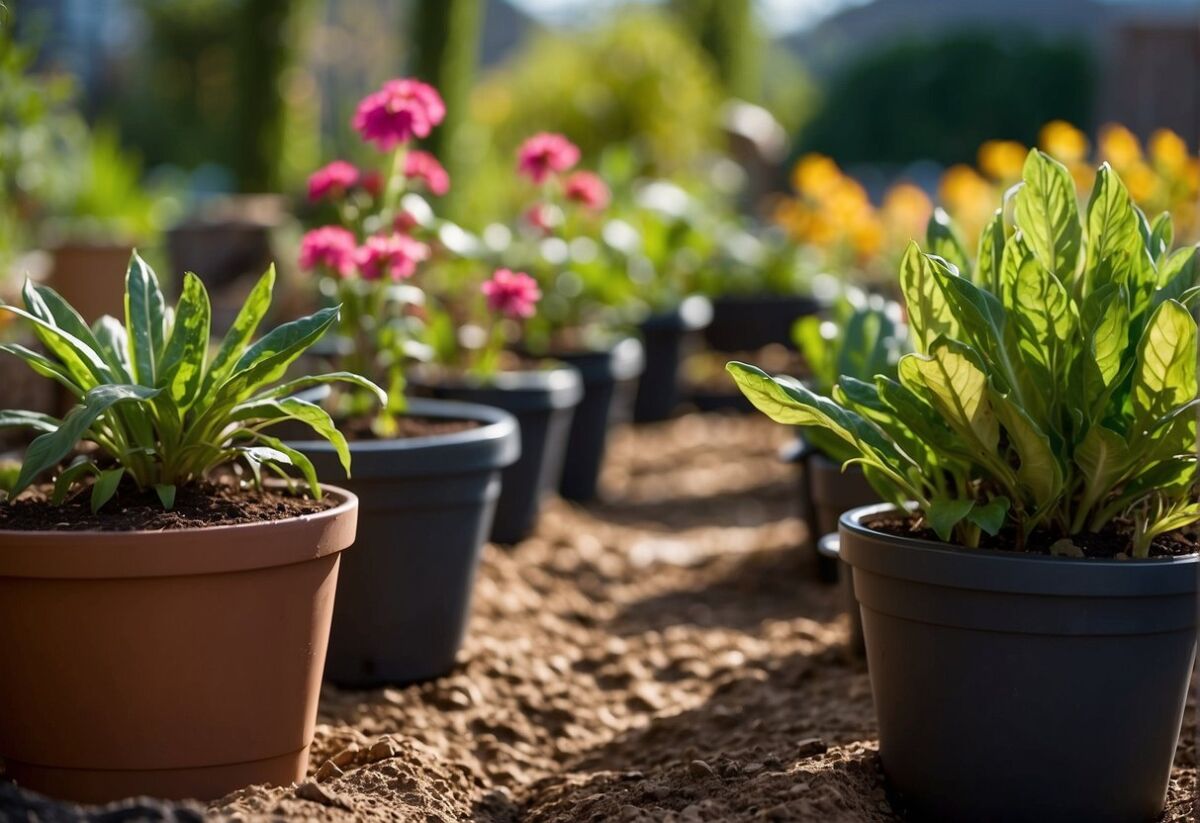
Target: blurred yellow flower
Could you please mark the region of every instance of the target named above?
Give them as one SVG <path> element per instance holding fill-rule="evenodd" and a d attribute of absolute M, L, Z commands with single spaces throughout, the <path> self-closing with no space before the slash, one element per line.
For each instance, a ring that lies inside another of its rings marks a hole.
<path fill-rule="evenodd" d="M 919 236 L 923 233 L 933 209 L 933 203 L 927 194 L 919 187 L 911 183 L 900 183 L 891 187 L 885 195 L 881 209 L 885 222 L 889 228 L 889 233 L 894 237 L 898 236 L 906 240 L 910 238 Z"/>
<path fill-rule="evenodd" d="M 1155 196 L 1158 190 L 1159 179 L 1152 168 L 1144 162 L 1137 160 L 1119 173 L 1134 201 L 1140 204 L 1149 203 Z"/>
<path fill-rule="evenodd" d="M 834 161 L 825 155 L 810 153 L 801 157 L 793 168 L 792 183 L 796 191 L 807 196 L 821 198 L 843 178 L 842 172 Z"/>
<path fill-rule="evenodd" d="M 1157 167 L 1164 171 L 1173 175 L 1178 175 L 1186 169 L 1190 159 L 1186 142 L 1176 133 L 1168 129 L 1159 129 L 1154 132 L 1149 141 L 1149 153 Z"/>
<path fill-rule="evenodd" d="M 1099 139 L 1099 146 L 1101 158 L 1109 162 L 1120 172 L 1134 163 L 1141 160 L 1142 154 L 1140 144 L 1136 136 L 1124 126 L 1119 124 L 1107 124 L 1101 131 Z"/>
<path fill-rule="evenodd" d="M 997 181 L 1014 181 L 1019 178 L 1028 150 L 1022 143 L 1009 140 L 989 140 L 982 144 L 977 153 L 978 166 L 985 175 Z"/>
<path fill-rule="evenodd" d="M 1069 164 L 1074 161 L 1080 161 L 1086 158 L 1089 148 L 1089 140 L 1083 132 L 1068 122 L 1061 120 L 1053 120 L 1043 126 L 1039 134 L 1039 145 L 1044 151 L 1065 163 Z"/>

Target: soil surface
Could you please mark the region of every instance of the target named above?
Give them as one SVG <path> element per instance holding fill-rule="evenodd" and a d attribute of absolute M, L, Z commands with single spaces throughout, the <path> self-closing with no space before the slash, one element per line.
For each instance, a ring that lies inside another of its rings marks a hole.
<path fill-rule="evenodd" d="M 132 483 L 123 483 L 118 493 L 96 514 L 90 509 L 90 487 L 74 494 L 57 507 L 49 502 L 53 484 L 41 484 L 11 503 L 0 504 L 0 530 L 57 531 L 136 531 L 140 530 L 157 531 L 254 523 L 288 518 L 324 511 L 336 502 L 328 495 L 320 501 L 269 490 L 261 492 L 237 489 L 229 485 L 207 484 L 179 488 L 172 509 L 165 510 L 153 489 L 139 492 Z"/>
<path fill-rule="evenodd" d="M 451 434 L 480 427 L 479 421 L 423 417 L 412 415 L 399 415 L 394 418 L 397 430 L 388 434 L 386 439 L 402 439 Z M 339 429 L 349 442 L 362 441 L 373 441 L 381 439 L 373 429 L 373 420 L 368 418 L 355 418 L 339 424 Z"/>
<path fill-rule="evenodd" d="M 472 625 L 456 671 L 432 683 L 362 692 L 324 689 L 309 781 L 293 787 L 249 788 L 209 805 L 211 816 L 234 820 L 572 821 L 892 821 L 902 819 L 887 792 L 877 756 L 877 736 L 866 668 L 847 654 L 847 618 L 838 612 L 838 587 L 822 585 L 798 549 L 803 529 L 794 515 L 792 467 L 779 464 L 775 450 L 792 434 L 760 417 L 691 416 L 679 420 L 617 432 L 604 478 L 607 501 L 583 507 L 550 503 L 535 535 L 509 551 L 487 546 L 477 584 Z M 1190 703 L 1164 821 L 1190 820 L 1195 779 L 1194 710 Z M 188 819 L 191 809 L 173 806 L 138 819 Z M 4 819 L 6 793 L 0 783 L 0 819 Z M 10 819 L 26 820 L 9 801 Z"/>

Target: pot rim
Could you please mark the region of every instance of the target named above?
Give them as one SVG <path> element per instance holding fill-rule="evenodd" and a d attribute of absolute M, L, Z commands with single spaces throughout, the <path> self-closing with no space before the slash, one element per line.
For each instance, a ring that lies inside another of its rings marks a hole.
<path fill-rule="evenodd" d="M 248 523 L 164 530 L 103 531 L 99 530 L 61 531 L 0 530 L 0 577 L 85 579 L 162 577 L 239 572 L 310 561 L 346 550 L 354 542 L 359 504 L 358 496 L 340 487 L 322 483 L 323 492 L 339 500 L 327 510 L 293 517 Z"/>
<path fill-rule="evenodd" d="M 896 511 L 896 507 L 888 502 L 853 508 L 839 517 L 840 556 L 853 567 L 893 577 L 931 584 L 985 591 L 1068 596 L 1158 596 L 1171 593 L 1197 593 L 1200 552 L 1174 557 L 1116 559 L 1102 558 L 1073 558 L 1036 554 L 1022 554 L 994 549 L 973 549 L 921 538 L 906 537 L 873 530 L 862 523 L 863 519 L 883 512 Z M 886 544 L 901 551 L 863 551 L 863 541 Z"/>
<path fill-rule="evenodd" d="M 389 438 L 365 440 L 347 440 L 352 454 L 382 451 L 417 451 L 438 448 L 445 448 L 491 441 L 501 441 L 517 429 L 517 422 L 511 414 L 499 408 L 478 403 L 406 397 L 408 405 L 404 413 L 398 416 L 428 417 L 449 420 L 460 420 L 482 423 L 477 427 L 454 432 L 399 438 Z M 286 442 L 300 448 L 318 450 L 334 450 L 328 441 L 316 438 L 290 439 Z"/>
<path fill-rule="evenodd" d="M 573 408 L 582 400 L 584 392 L 583 381 L 578 369 L 569 364 L 547 359 L 549 365 L 546 369 L 502 371 L 484 379 L 460 374 L 446 374 L 430 375 L 415 371 L 410 375 L 410 383 L 436 390 L 477 392 L 485 396 L 488 392 L 501 392 L 514 397 L 523 397 L 521 405 L 541 409 L 554 409 Z M 475 402 L 481 405 L 489 405 L 485 397 Z M 516 411 L 514 406 L 505 406 L 506 410 Z"/>
<path fill-rule="evenodd" d="M 560 360 L 579 369 L 586 384 L 590 376 L 593 381 L 605 378 L 619 381 L 637 378 L 644 371 L 644 349 L 638 337 L 620 336 L 605 348 L 550 352 L 549 357 Z"/>

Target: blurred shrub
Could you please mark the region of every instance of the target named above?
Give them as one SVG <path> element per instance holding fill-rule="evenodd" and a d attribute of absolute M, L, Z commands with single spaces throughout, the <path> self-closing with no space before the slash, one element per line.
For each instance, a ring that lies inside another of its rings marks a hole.
<path fill-rule="evenodd" d="M 832 79 L 810 124 L 804 129 L 798 147 L 801 152 L 823 152 L 843 164 L 862 162 L 907 162 L 928 158 L 943 163 L 970 162 L 981 142 L 996 137 L 1032 143 L 1041 125 L 1056 118 L 1085 123 L 1090 121 L 1095 72 L 1085 47 L 1070 42 L 1052 43 L 1021 33 L 959 33 L 933 40 L 915 40 L 865 54 Z"/>
<path fill-rule="evenodd" d="M 561 131 L 582 149 L 585 164 L 596 165 L 605 148 L 626 143 L 638 159 L 638 174 L 671 175 L 692 170 L 705 155 L 721 147 L 717 116 L 724 95 L 713 68 L 703 51 L 671 17 L 650 10 L 624 11 L 602 28 L 568 32 L 539 32 L 513 59 L 479 83 L 472 97 L 473 127 L 456 148 L 474 156 L 471 191 L 463 193 L 465 213 L 497 217 L 513 205 L 507 192 L 516 150 L 521 141 L 535 131 Z"/>

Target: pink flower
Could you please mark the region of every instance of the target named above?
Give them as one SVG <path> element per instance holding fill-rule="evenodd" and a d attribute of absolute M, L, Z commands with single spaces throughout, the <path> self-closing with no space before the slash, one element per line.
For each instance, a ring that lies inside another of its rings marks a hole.
<path fill-rule="evenodd" d="M 347 190 L 354 186 L 360 179 L 360 174 L 357 168 L 348 162 L 336 160 L 312 173 L 308 179 L 308 196 L 311 201 L 315 202 L 328 195 L 339 197 L 343 196 Z"/>
<path fill-rule="evenodd" d="M 395 79 L 385 83 L 380 90 L 369 95 L 360 102 L 351 123 L 366 142 L 372 142 L 382 151 L 389 151 L 399 144 L 407 142 L 414 137 L 424 138 L 445 118 L 445 105 L 437 90 L 431 86 L 415 79 Z"/>
<path fill-rule="evenodd" d="M 586 171 L 578 171 L 571 174 L 565 181 L 564 190 L 565 197 L 569 200 L 579 203 L 589 209 L 598 210 L 605 208 L 608 204 L 610 197 L 609 189 L 603 180 L 596 174 Z"/>
<path fill-rule="evenodd" d="M 349 276 L 354 270 L 357 243 L 354 234 L 347 229 L 337 226 L 325 226 L 308 231 L 302 238 L 299 263 L 301 269 L 307 271 L 322 267 L 332 271 L 343 277 Z"/>
<path fill-rule="evenodd" d="M 409 152 L 405 159 L 405 174 L 408 179 L 421 181 L 432 194 L 439 196 L 443 195 L 450 189 L 450 180 L 447 172 L 434 155 L 427 152 L 414 150 Z"/>
<path fill-rule="evenodd" d="M 379 279 L 385 275 L 396 281 L 408 278 L 414 274 L 418 263 L 429 257 L 429 246 L 403 234 L 395 233 L 390 235 L 376 235 L 368 237 L 364 245 L 357 249 L 355 260 L 364 279 L 373 280 Z"/>
<path fill-rule="evenodd" d="M 536 184 L 541 184 L 553 173 L 566 171 L 576 164 L 580 157 L 580 150 L 562 134 L 541 132 L 532 136 L 523 143 L 518 152 L 518 172 L 526 175 Z"/>
<path fill-rule="evenodd" d="M 527 209 L 523 216 L 525 221 L 533 228 L 544 233 L 549 234 L 553 229 L 556 222 L 553 210 L 547 205 L 543 203 L 536 203 Z"/>
<path fill-rule="evenodd" d="M 501 313 L 510 318 L 529 318 L 535 314 L 536 306 L 542 295 L 536 281 L 525 272 L 515 272 L 503 268 L 495 271 L 491 278 L 480 286 L 490 310 Z"/>

